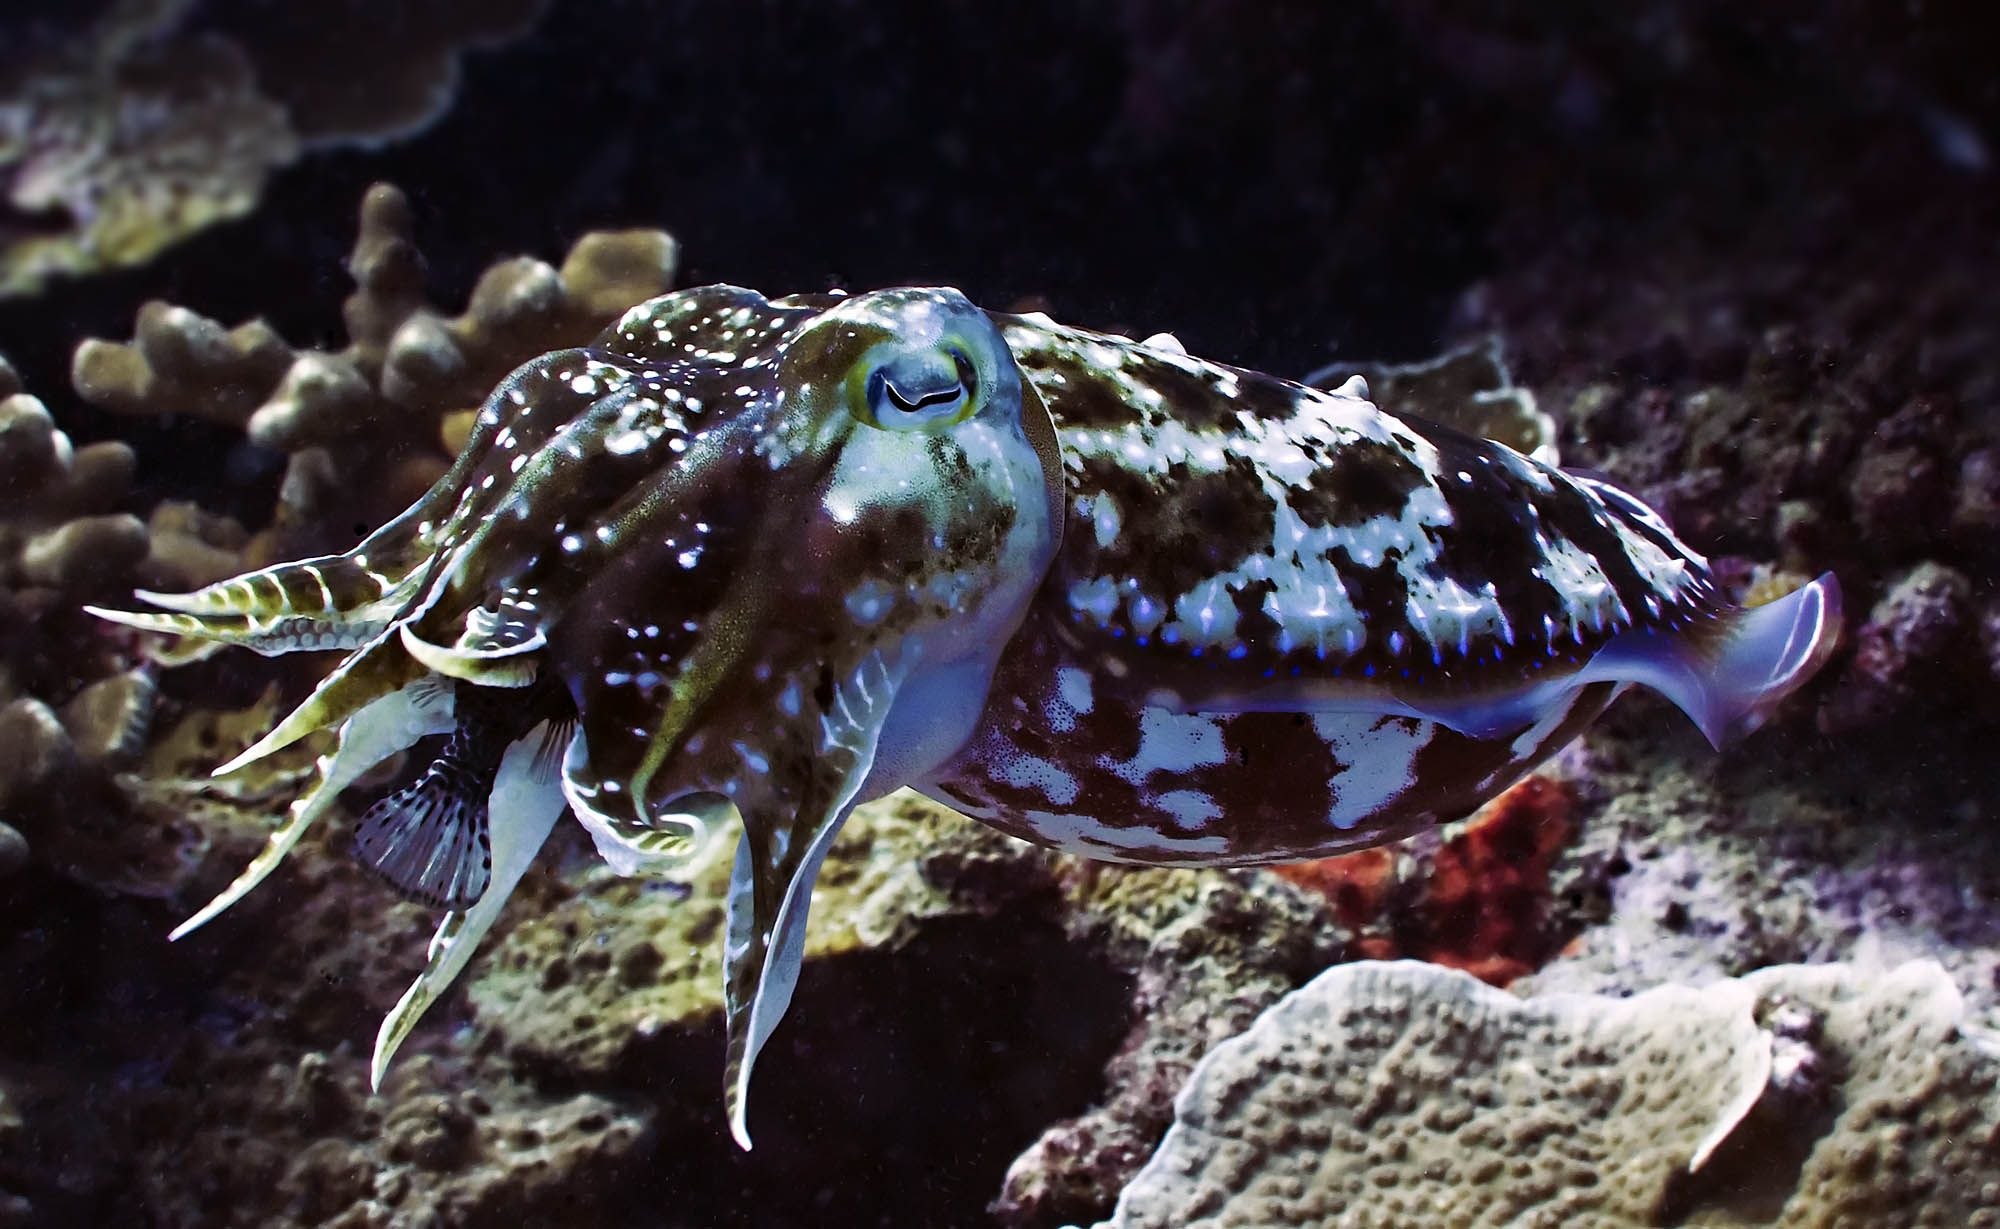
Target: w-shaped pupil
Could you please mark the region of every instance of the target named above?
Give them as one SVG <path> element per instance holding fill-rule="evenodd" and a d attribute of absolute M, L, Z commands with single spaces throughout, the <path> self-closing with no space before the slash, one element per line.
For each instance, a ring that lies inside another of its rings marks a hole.
<path fill-rule="evenodd" d="M 963 393 L 963 386 L 955 383 L 946 389 L 918 394 L 914 399 L 904 394 L 893 381 L 885 378 L 885 390 L 892 404 L 906 413 L 915 412 L 930 406 L 947 404 L 958 398 Z"/>

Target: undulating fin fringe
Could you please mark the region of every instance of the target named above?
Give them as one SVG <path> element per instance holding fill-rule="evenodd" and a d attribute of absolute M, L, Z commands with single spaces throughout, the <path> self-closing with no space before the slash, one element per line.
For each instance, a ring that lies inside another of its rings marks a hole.
<path fill-rule="evenodd" d="M 453 706 L 448 690 L 413 685 L 382 697 L 361 709 L 341 729 L 333 752 L 317 759 L 317 780 L 296 799 L 261 851 L 227 888 L 170 933 L 170 940 L 180 939 L 219 915 L 263 881 L 347 786 L 385 758 L 415 743 L 419 738 L 448 728 Z"/>
<path fill-rule="evenodd" d="M 1836 577 L 1829 571 L 1792 593 L 1767 604 L 1739 610 L 1726 617 L 1728 632 L 1716 649 L 1709 690 L 1712 708 L 1706 719 L 1696 718 L 1714 745 L 1746 735 L 1761 726 L 1777 706 L 1818 672 L 1837 647 L 1843 631 L 1842 594 Z"/>
<path fill-rule="evenodd" d="M 1579 682 L 1602 678 L 1647 685 L 1680 707 L 1717 749 L 1759 727 L 1782 701 L 1810 679 L 1836 649 L 1842 629 L 1841 592 L 1836 578 L 1829 572 L 1792 593 L 1764 605 L 1725 611 L 1708 621 L 1670 634 L 1626 633 L 1613 639 L 1576 677 Z"/>
<path fill-rule="evenodd" d="M 377 800 L 355 824 L 354 851 L 357 858 L 403 894 L 432 907 L 463 911 L 477 902 L 490 883 L 491 863 L 486 794 L 492 782 L 472 776 L 448 754 L 431 764 L 415 781 Z"/>

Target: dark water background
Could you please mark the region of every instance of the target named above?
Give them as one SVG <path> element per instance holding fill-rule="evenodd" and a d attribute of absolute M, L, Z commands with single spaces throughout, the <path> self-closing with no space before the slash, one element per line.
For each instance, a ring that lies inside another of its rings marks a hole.
<path fill-rule="evenodd" d="M 1845 199 L 1872 226 L 1938 192 L 1991 196 L 1990 135 L 2000 129 L 1994 21 L 1980 4 L 1660 3 L 1620 6 L 1122 0 L 1118 3 L 712 3 L 570 0 L 523 41 L 468 57 L 457 105 L 423 136 L 382 149 L 314 155 L 278 175 L 254 216 L 203 233 L 146 268 L 59 285 L 32 301 L 0 303 L 0 338 L 35 390 L 60 400 L 69 350 L 80 335 L 126 336 L 137 303 L 160 296 L 228 322 L 262 313 L 294 344 L 336 344 L 354 206 L 368 183 L 388 178 L 412 194 L 436 298 L 455 304 L 487 263 L 518 251 L 553 258 L 586 229 L 661 225 L 683 241 L 684 285 L 725 279 L 775 294 L 831 286 L 952 283 L 986 306 L 1032 300 L 1077 323 L 1176 332 L 1193 352 L 1296 376 L 1336 355 L 1412 359 L 1435 350 L 1464 291 L 1506 264 L 1595 230 L 1651 226 L 1670 216 L 1715 231 L 1788 200 Z M 182 491 L 214 478 L 185 434 L 154 428 L 147 480 Z M 281 8 L 251 0 L 200 5 L 194 23 L 228 30 L 284 21 Z M 112 429 L 84 406 L 64 405 L 64 422 L 82 439 Z M 268 507 L 261 492 L 224 502 Z"/>

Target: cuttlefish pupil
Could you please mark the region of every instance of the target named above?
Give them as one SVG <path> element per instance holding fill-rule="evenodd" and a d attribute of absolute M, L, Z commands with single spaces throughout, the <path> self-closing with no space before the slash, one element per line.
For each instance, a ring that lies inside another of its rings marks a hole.
<path fill-rule="evenodd" d="M 1662 692 L 1716 742 L 1750 731 L 1823 664 L 1840 629 L 1839 590 L 1831 575 L 1756 610 L 1729 604 L 1702 560 L 1631 494 L 1442 425 L 1384 414 L 1357 381 L 1331 393 L 1191 357 L 1165 335 L 1142 342 L 977 309 L 956 291 L 929 288 L 776 299 L 715 285 L 642 303 L 587 347 L 542 355 L 500 383 L 452 470 L 410 509 L 346 553 L 268 567 L 185 595 L 140 594 L 166 614 L 96 613 L 130 625 L 279 652 L 334 647 L 347 654 L 316 691 L 226 772 L 326 727 L 338 744 L 255 863 L 175 935 L 204 923 L 253 888 L 363 771 L 430 735 L 446 735 L 440 753 L 363 816 L 356 854 L 401 891 L 447 909 L 424 971 L 381 1027 L 374 1076 L 468 958 L 561 814 L 574 814 L 619 874 L 680 866 L 721 826 L 740 823 L 724 948 L 728 1120 L 746 1148 L 749 1072 L 795 987 L 813 881 L 834 835 L 857 804 L 907 784 L 1020 838 L 1102 859 L 1151 864 L 1242 865 L 1316 857 L 1381 843 L 1471 811 L 1568 741 L 1632 683 Z"/>
<path fill-rule="evenodd" d="M 878 368 L 869 376 L 869 401 L 879 423 L 903 416 L 916 422 L 946 420 L 962 410 L 975 393 L 976 375 L 964 352 L 954 347 L 949 350 L 950 368 L 941 368 L 935 352 Z"/>

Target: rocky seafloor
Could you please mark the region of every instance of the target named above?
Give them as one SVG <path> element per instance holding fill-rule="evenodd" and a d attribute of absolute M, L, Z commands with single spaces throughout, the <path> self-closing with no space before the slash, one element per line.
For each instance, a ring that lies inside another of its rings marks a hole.
<path fill-rule="evenodd" d="M 49 170 L 98 175 L 192 235 L 140 268 L 27 285 L 0 306 L 0 693 L 0 1225 L 1959 1225 L 2000 1223 L 2000 774 L 1992 769 L 2000 652 L 2000 204 L 1990 159 L 2000 108 L 1971 8 L 1897 17 L 1826 3 L 1761 17 L 1690 2 L 1507 18 L 1472 5 L 1273 6 L 1254 22 L 1230 5 L 1146 3 L 982 17 L 974 7 L 558 5 L 517 42 L 466 55 L 427 131 L 341 150 L 294 135 L 192 197 L 146 176 L 200 174 L 200 157 L 113 159 L 207 114 L 89 143 L 78 109 L 218 98 L 213 81 L 163 85 L 160 65 L 221 73 L 233 99 L 280 57 L 252 5 L 105 5 L 90 24 L 47 15 L 1 59 L 0 163 L 13 191 L 0 230 L 17 271 L 98 231 L 50 215 Z M 1831 568 L 1846 587 L 1850 634 L 1833 664 L 1766 729 L 1718 756 L 1667 706 L 1638 696 L 1480 816 L 1393 847 L 1280 870 L 1129 870 L 1043 853 L 902 794 L 864 809 L 825 868 L 799 995 L 758 1069 L 754 1153 L 736 1151 L 722 1122 L 719 957 L 724 863 L 644 882 L 611 876 L 576 832 L 553 843 L 465 977 L 370 1093 L 367 1044 L 420 963 L 435 920 L 354 866 L 335 822 L 231 913 L 177 944 L 165 932 L 235 875 L 307 776 L 310 747 L 234 778 L 207 778 L 313 682 L 315 663 L 226 653 L 184 661 L 79 609 L 353 541 L 441 473 L 469 410 L 500 373 L 666 288 L 715 279 L 784 290 L 942 279 L 997 307 L 1033 299 L 1076 324 L 1178 333 L 1193 351 L 1292 374 L 1365 370 L 1388 402 L 1449 416 L 1510 375 L 1512 423 L 1647 496 L 1749 601 Z M 265 131 L 323 132 L 329 99 L 291 78 L 251 105 Z M 498 40 L 441 4 L 426 26 L 438 48 Z M 938 47 L 971 49 L 948 85 L 917 71 Z M 191 218 L 186 201 L 235 201 L 236 222 Z M 1465 346 L 1442 378 L 1407 363 Z"/>

